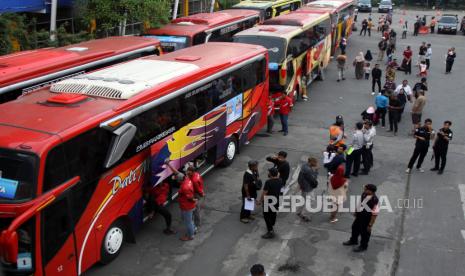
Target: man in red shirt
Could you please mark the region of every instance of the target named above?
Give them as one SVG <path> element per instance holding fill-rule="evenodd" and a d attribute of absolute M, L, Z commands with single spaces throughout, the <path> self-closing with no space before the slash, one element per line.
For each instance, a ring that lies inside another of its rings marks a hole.
<path fill-rule="evenodd" d="M 205 196 L 204 189 L 204 184 L 202 176 L 197 172 L 196 172 L 194 167 L 189 165 L 186 171 L 187 177 L 192 181 L 194 189 L 194 195 L 197 200 L 196 208 L 194 209 L 193 214 L 193 218 L 195 227 L 195 231 L 193 232 L 197 232 L 197 229 L 200 225 L 200 221 L 201 217 L 200 215 L 201 199 Z"/>
<path fill-rule="evenodd" d="M 159 213 L 164 219 L 166 224 L 166 228 L 162 231 L 167 235 L 175 234 L 176 233 L 171 227 L 172 217 L 170 211 L 164 206 L 167 201 L 170 190 L 170 186 L 168 182 L 164 182 L 150 189 L 146 194 L 148 197 L 147 201 L 148 207 L 150 213 L 149 218 L 153 217 L 154 213 Z"/>
<path fill-rule="evenodd" d="M 282 130 L 279 132 L 283 132 L 284 136 L 287 136 L 288 132 L 288 116 L 292 109 L 293 105 L 293 100 L 288 96 L 287 95 L 285 91 L 283 91 L 281 96 L 275 103 L 275 105 L 279 107 L 279 113 L 282 126 Z"/>
<path fill-rule="evenodd" d="M 183 241 L 188 241 L 193 240 L 194 236 L 195 226 L 193 220 L 193 212 L 196 207 L 197 200 L 195 196 L 194 184 L 188 176 L 180 172 L 169 164 L 169 159 L 165 163 L 171 170 L 176 176 L 177 181 L 180 183 L 180 187 L 178 191 L 178 198 L 179 206 L 181 210 L 181 214 L 185 225 L 187 230 L 186 235 L 180 238 Z"/>

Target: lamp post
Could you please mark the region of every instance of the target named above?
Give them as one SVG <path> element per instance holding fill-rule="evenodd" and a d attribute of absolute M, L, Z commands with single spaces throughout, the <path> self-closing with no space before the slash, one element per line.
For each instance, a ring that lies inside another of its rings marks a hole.
<path fill-rule="evenodd" d="M 50 27 L 50 39 L 51 41 L 55 41 L 56 39 L 56 26 L 57 10 L 58 0 L 51 0 L 51 8 Z"/>

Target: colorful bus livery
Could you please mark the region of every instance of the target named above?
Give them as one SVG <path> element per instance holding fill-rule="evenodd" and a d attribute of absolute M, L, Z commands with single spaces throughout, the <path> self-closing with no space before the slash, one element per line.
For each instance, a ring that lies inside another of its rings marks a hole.
<path fill-rule="evenodd" d="M 0 156 L 1 184 L 12 183 L 17 186 L 0 198 L 0 220 L 3 230 L 0 239 L 3 270 L 22 275 L 80 275 L 97 262 L 108 263 L 118 255 L 124 241 L 135 241 L 135 230 L 143 223 L 143 187 L 158 184 L 171 174 L 164 163 L 167 158 L 175 168 L 180 168 L 187 162 L 194 162 L 202 172 L 217 163 L 231 164 L 239 148 L 266 124 L 268 92 L 268 51 L 262 47 L 254 45 L 223 43 L 210 43 L 184 49 L 159 57 L 142 58 L 87 74 L 73 77 L 4 104 L 0 110 Z"/>
<path fill-rule="evenodd" d="M 234 9 L 248 9 L 261 11 L 260 12 L 261 21 L 263 21 L 280 15 L 287 14 L 298 9 L 298 8 L 302 6 L 302 0 L 278 0 L 274 1 L 264 0 L 245 0 L 233 6 Z"/>
<path fill-rule="evenodd" d="M 317 14 L 313 15 L 305 14 L 292 13 L 268 20 L 264 24 L 239 33 L 235 35 L 235 42 L 261 45 L 270 50 L 270 61 L 269 65 L 270 83 L 270 93 L 276 93 L 284 91 L 289 95 L 296 98 L 300 92 L 300 88 L 318 77 L 324 78 L 324 70 L 329 63 L 331 46 L 330 25 L 328 14 Z M 305 84 L 301 83 L 302 76 L 307 76 L 308 82 Z"/>
<path fill-rule="evenodd" d="M 164 52 L 170 52 L 192 46 L 202 44 L 208 42 L 232 42 L 232 36 L 236 33 L 256 25 L 260 20 L 258 11 L 235 9 L 225 10 L 212 13 L 201 13 L 175 19 L 169 24 L 157 29 L 149 29 L 144 36 L 155 38 L 160 41 Z"/>
<path fill-rule="evenodd" d="M 98 69 L 107 66 L 144 56 L 156 54 L 161 54 L 160 41 L 141 37 L 126 36 L 128 37 L 113 37 L 89 41 L 58 48 L 49 48 L 20 52 L 0 57 L 0 103 L 12 100 L 16 98 L 22 94 L 30 92 L 59 81 L 68 77 Z"/>

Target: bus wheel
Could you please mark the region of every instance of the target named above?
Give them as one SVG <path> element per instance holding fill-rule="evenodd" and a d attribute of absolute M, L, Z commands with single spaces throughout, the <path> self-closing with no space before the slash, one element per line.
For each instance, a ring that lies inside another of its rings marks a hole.
<path fill-rule="evenodd" d="M 106 233 L 102 242 L 101 249 L 101 258 L 100 263 L 107 264 L 114 260 L 119 254 L 121 250 L 125 237 L 125 227 L 121 220 L 117 220 L 110 226 Z"/>
<path fill-rule="evenodd" d="M 237 140 L 233 135 L 228 142 L 226 148 L 224 155 L 224 158 L 222 164 L 224 166 L 229 166 L 233 161 L 237 153 Z"/>

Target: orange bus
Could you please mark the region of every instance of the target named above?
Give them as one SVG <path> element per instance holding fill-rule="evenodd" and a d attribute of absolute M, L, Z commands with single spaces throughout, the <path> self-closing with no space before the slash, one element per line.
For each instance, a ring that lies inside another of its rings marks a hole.
<path fill-rule="evenodd" d="M 201 172 L 205 172 L 217 164 L 230 164 L 238 152 L 266 123 L 268 95 L 268 51 L 262 47 L 248 44 L 209 43 L 184 49 L 158 57 L 147 57 L 64 80 L 4 104 L 0 110 L 0 223 L 3 230 L 0 239 L 1 264 L 5 272 L 18 275 L 80 275 L 97 262 L 108 263 L 117 257 L 125 241 L 132 242 L 136 239 L 136 231 L 144 221 L 143 186 L 154 187 L 170 176 L 171 172 L 165 163 L 168 159 L 173 167 L 180 169 L 189 161 Z"/>
<path fill-rule="evenodd" d="M 63 47 L 55 48 L 47 48 L 20 52 L 4 56 L 0 56 L 0 103 L 15 99 L 22 94 L 30 92 L 71 76 L 87 72 L 107 66 L 126 61 L 149 55 L 160 54 L 161 50 L 159 41 L 141 37 L 128 36 L 124 37 L 113 37 L 89 41 Z"/>

